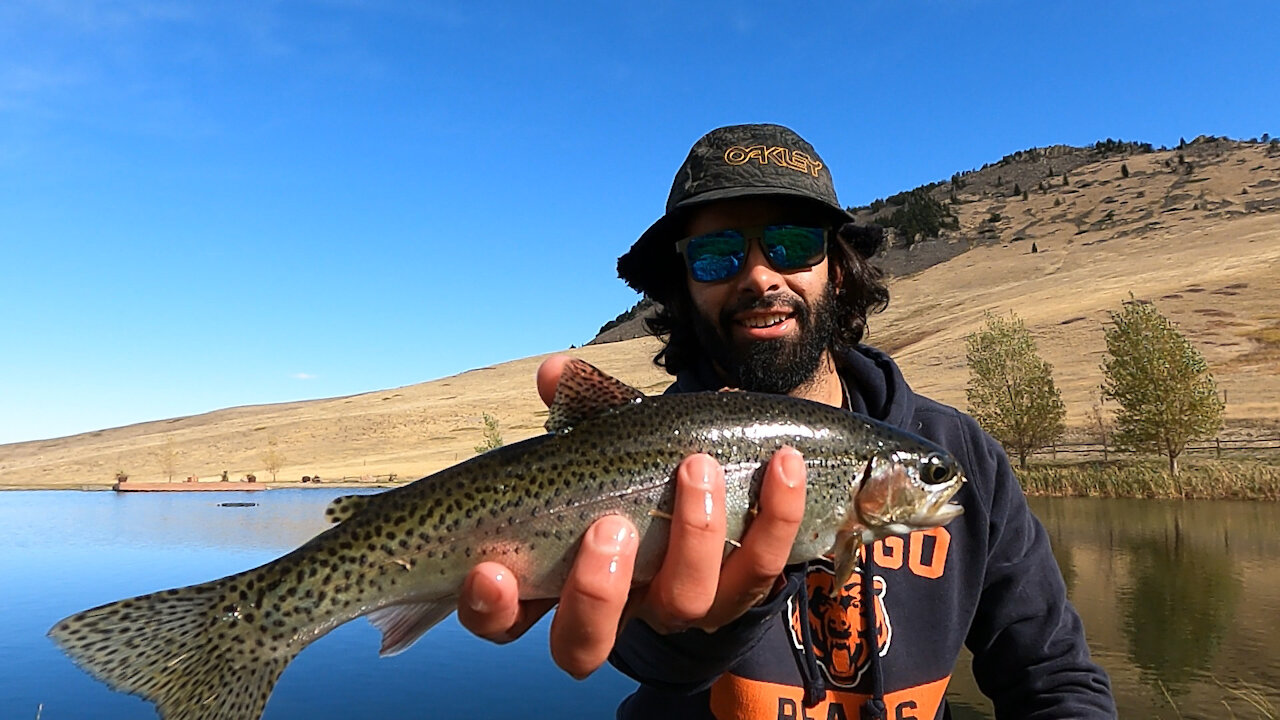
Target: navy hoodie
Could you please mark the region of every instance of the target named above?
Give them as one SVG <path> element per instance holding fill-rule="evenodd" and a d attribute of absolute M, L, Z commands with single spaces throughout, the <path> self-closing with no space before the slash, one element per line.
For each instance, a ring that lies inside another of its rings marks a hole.
<path fill-rule="evenodd" d="M 993 702 L 998 718 L 1113 718 L 1116 714 L 1107 674 L 1090 659 L 1080 619 L 1066 597 L 1065 586 L 1042 525 L 1031 513 L 1002 448 L 966 414 L 913 393 L 890 357 L 873 348 L 862 345 L 837 357 L 837 367 L 849 393 L 852 409 L 935 441 L 958 458 L 969 481 L 955 496 L 965 512 L 945 526 L 876 542 L 857 575 L 833 599 L 831 562 L 817 561 L 787 568 L 785 587 L 770 600 L 713 634 L 697 630 L 663 636 L 639 620 L 627 624 L 611 656 L 611 663 L 642 686 L 618 708 L 618 718 L 684 718 L 855 719 L 882 717 L 896 720 L 950 718 L 944 694 L 963 642 L 974 654 L 973 672 L 981 689 Z M 717 389 L 721 383 L 708 366 L 680 374 L 668 393 Z"/>

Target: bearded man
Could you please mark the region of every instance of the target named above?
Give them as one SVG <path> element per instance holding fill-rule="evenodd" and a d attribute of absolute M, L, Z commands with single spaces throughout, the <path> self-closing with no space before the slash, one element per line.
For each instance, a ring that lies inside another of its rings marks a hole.
<path fill-rule="evenodd" d="M 877 230 L 858 226 L 838 202 L 829 171 L 813 147 L 788 128 L 775 125 L 741 125 L 716 129 L 696 142 L 677 174 L 664 213 L 619 260 L 619 276 L 662 306 L 648 327 L 665 341 L 655 360 L 676 378 L 668 393 L 731 388 L 792 395 L 862 413 L 925 437 L 953 453 L 970 481 L 955 497 L 965 512 L 946 526 L 883 539 L 868 547 L 851 582 L 833 593 L 833 570 L 828 560 L 785 566 L 804 508 L 804 461 L 793 448 L 778 450 L 765 469 L 756 515 L 737 548 L 725 554 L 725 484 L 719 463 L 705 454 L 687 457 L 676 472 L 676 498 L 667 553 L 653 581 L 640 589 L 629 586 L 638 537 L 628 520 L 611 515 L 594 523 L 583 539 L 550 629 L 551 656 L 569 674 L 582 678 L 608 660 L 641 685 L 618 709 L 619 718 L 950 718 L 945 691 L 962 644 L 974 653 L 974 675 L 1001 718 L 1113 718 L 1116 713 L 1107 675 L 1093 662 L 1042 525 L 1032 516 L 1002 448 L 967 415 L 914 393 L 890 357 L 862 342 L 868 315 L 888 305 L 881 273 L 867 262 L 879 245 Z M 513 574 L 495 563 L 482 563 L 468 576 L 459 605 L 459 620 L 474 633 L 496 641 L 514 639 L 556 603 L 520 602 Z M 550 359 L 539 369 L 539 392 L 549 403 L 565 358 Z"/>

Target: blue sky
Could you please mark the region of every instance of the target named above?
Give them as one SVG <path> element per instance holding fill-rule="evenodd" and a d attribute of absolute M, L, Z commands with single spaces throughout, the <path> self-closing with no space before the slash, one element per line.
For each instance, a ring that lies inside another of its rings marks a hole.
<path fill-rule="evenodd" d="M 977 0 L 796 2 L 453 2 L 205 0 L 8 0 L 0 5 L 0 443 L 51 437 L 239 405 L 343 395 L 404 385 L 585 342 L 604 323 L 639 299 L 615 276 L 615 258 L 660 214 L 673 174 L 694 140 L 714 126 L 743 122 L 779 122 L 796 128 L 824 155 L 845 205 L 862 204 L 1034 146 L 1118 138 L 1172 145 L 1203 133 L 1245 138 L 1280 133 L 1280 3 L 1094 2 Z"/>

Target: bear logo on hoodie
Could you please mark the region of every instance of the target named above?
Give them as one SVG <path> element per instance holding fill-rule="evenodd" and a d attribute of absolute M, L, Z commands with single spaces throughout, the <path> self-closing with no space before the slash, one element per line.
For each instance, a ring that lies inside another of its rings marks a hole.
<path fill-rule="evenodd" d="M 892 629 L 883 599 L 888 585 L 883 577 L 875 576 L 873 580 L 874 591 L 870 600 L 874 605 L 874 647 L 867 627 L 864 603 L 868 601 L 859 573 L 833 597 L 834 572 L 829 563 L 819 561 L 810 564 L 806 577 L 807 602 L 801 603 L 798 596 L 789 601 L 790 633 L 796 649 L 804 648 L 799 605 L 804 604 L 804 622 L 808 622 L 814 654 L 828 681 L 836 687 L 851 688 L 858 683 L 870 661 L 873 646 L 879 656 L 887 655 L 892 639 Z"/>

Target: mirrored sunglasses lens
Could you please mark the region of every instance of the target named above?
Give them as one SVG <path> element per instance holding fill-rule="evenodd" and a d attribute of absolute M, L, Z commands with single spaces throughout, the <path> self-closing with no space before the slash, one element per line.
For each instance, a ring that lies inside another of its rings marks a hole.
<path fill-rule="evenodd" d="M 685 248 L 685 254 L 691 276 L 699 282 L 713 282 L 733 276 L 741 269 L 745 256 L 745 237 L 736 231 L 722 231 L 691 238 Z"/>
<path fill-rule="evenodd" d="M 765 227 L 763 244 L 771 263 L 775 268 L 787 270 L 810 267 L 820 262 L 825 255 L 825 229 L 787 225 Z"/>

